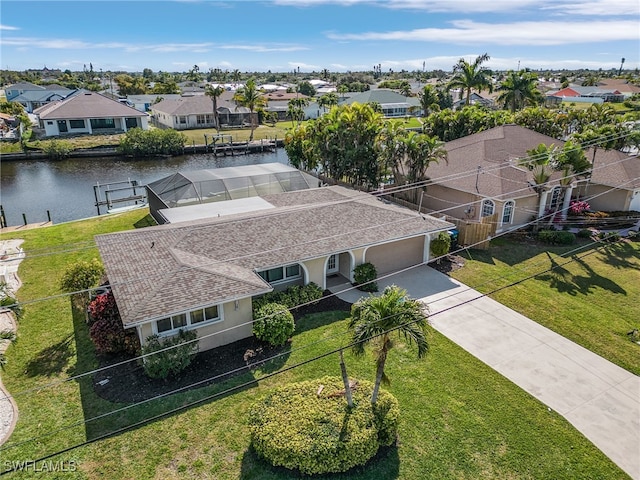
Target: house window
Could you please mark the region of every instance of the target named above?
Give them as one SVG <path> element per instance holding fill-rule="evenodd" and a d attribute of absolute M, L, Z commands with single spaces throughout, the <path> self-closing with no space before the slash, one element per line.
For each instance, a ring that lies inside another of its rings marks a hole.
<path fill-rule="evenodd" d="M 485 199 L 482 204 L 482 209 L 481 216 L 484 217 L 490 216 L 494 214 L 495 209 L 495 205 L 493 201 L 488 199 Z"/>
<path fill-rule="evenodd" d="M 259 271 L 257 272 L 263 279 L 269 283 L 274 283 L 291 280 L 297 278 L 301 277 L 300 267 L 297 263 L 283 267 L 279 267 L 267 270 Z"/>
<path fill-rule="evenodd" d="M 515 204 L 515 202 L 513 201 L 506 201 L 503 207 L 502 224 L 510 224 L 512 223 Z"/>
<path fill-rule="evenodd" d="M 188 328 L 192 326 L 199 326 L 206 323 L 212 323 L 221 320 L 218 305 L 213 305 L 185 313 L 174 315 L 170 317 L 161 319 L 156 321 L 156 330 L 158 334 L 169 334 L 174 333 L 180 329 Z"/>
<path fill-rule="evenodd" d="M 186 125 L 187 121 L 187 117 L 185 116 L 179 116 L 178 119 L 178 123 L 181 124 Z"/>
<path fill-rule="evenodd" d="M 69 125 L 71 129 L 84 129 L 85 127 L 85 123 L 83 119 L 72 119 L 74 120 L 69 120 Z"/>
<path fill-rule="evenodd" d="M 113 118 L 100 118 L 96 119 L 92 119 L 90 120 L 91 128 L 94 129 L 115 129 L 115 122 Z"/>
<path fill-rule="evenodd" d="M 549 207 L 551 211 L 556 211 L 558 208 L 559 204 L 560 196 L 562 192 L 562 188 L 560 187 L 555 187 L 552 191 L 550 203 Z"/>
<path fill-rule="evenodd" d="M 125 124 L 127 129 L 134 128 L 138 127 L 137 118 L 133 117 L 129 117 L 131 118 L 125 118 Z"/>
<path fill-rule="evenodd" d="M 197 124 L 201 125 L 214 123 L 212 121 L 212 115 L 208 114 L 203 114 L 201 115 L 197 115 Z"/>

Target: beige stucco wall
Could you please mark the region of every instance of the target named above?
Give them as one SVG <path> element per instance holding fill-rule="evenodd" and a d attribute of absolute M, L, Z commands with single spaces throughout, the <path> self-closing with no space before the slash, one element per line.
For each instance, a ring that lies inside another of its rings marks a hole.
<path fill-rule="evenodd" d="M 398 241 L 370 247 L 366 250 L 365 257 L 365 262 L 371 262 L 376 268 L 379 275 L 384 274 L 414 265 L 418 264 L 423 262 L 424 250 L 424 236 L 419 236 Z"/>
<path fill-rule="evenodd" d="M 353 269 L 354 265 L 352 265 L 352 258 L 349 252 L 344 252 L 339 255 L 339 273 L 347 279 L 351 279 L 351 272 Z"/>
<path fill-rule="evenodd" d="M 308 279 L 308 283 L 313 282 L 322 288 L 325 288 L 326 285 L 325 280 L 325 267 L 326 257 L 321 257 L 323 258 L 319 258 L 302 262 L 306 268 L 309 275 Z"/>
<path fill-rule="evenodd" d="M 252 321 L 252 305 L 250 297 L 238 300 L 238 309 L 235 308 L 235 302 L 224 303 L 220 308 L 223 320 L 218 322 L 206 325 L 195 329 L 198 335 L 200 352 L 216 347 L 237 341 L 252 335 L 252 325 L 246 323 Z M 151 322 L 138 326 L 138 333 L 142 344 L 146 343 L 146 339 L 153 334 L 153 327 Z"/>
<path fill-rule="evenodd" d="M 426 208 L 430 211 L 442 212 L 442 215 L 446 215 L 461 219 L 467 219 L 471 220 L 479 218 L 480 204 L 479 197 L 456 190 L 438 185 L 429 185 L 426 193 L 423 197 L 422 206 Z M 472 214 L 466 215 L 465 210 L 469 208 L 467 204 L 471 202 L 475 202 Z"/>
<path fill-rule="evenodd" d="M 628 210 L 632 194 L 630 190 L 617 189 L 613 190 L 609 187 L 595 184 L 591 184 L 587 187 L 583 185 L 573 193 L 578 194 L 588 202 L 592 210 L 601 211 L 619 211 Z"/>

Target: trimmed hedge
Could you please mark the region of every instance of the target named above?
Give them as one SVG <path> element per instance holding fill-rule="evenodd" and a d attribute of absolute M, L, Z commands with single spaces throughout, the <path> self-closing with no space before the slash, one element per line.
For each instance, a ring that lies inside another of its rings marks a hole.
<path fill-rule="evenodd" d="M 372 263 L 366 262 L 355 267 L 353 271 L 354 273 L 354 284 L 359 290 L 367 292 L 377 292 L 379 289 L 376 281 L 377 275 L 377 269 Z"/>
<path fill-rule="evenodd" d="M 323 290 L 316 284 L 312 282 L 304 286 L 294 285 L 282 291 L 276 291 L 270 292 L 252 300 L 254 318 L 257 318 L 256 311 L 268 303 L 276 303 L 284 305 L 288 310 L 302 304 L 310 303 L 315 303 L 321 299 L 323 295 Z"/>
<path fill-rule="evenodd" d="M 369 401 L 373 388 L 373 383 L 360 380 L 353 392 L 354 407 L 350 410 L 343 395 L 344 385 L 341 377 L 324 377 L 319 379 L 286 385 L 275 389 L 263 400 L 254 404 L 250 409 L 249 422 L 253 447 L 257 454 L 275 466 L 280 466 L 309 475 L 344 472 L 358 465 L 363 465 L 376 454 L 380 446 L 390 446 L 396 441 L 399 416 L 399 406 L 394 396 L 385 391 L 380 391 L 377 403 L 373 406 Z M 320 385 L 324 386 L 321 393 L 317 395 Z"/>
<path fill-rule="evenodd" d="M 538 241 L 545 243 L 551 244 L 568 245 L 575 243 L 577 237 L 573 233 L 565 231 L 545 230 L 541 230 L 537 236 Z"/>
<path fill-rule="evenodd" d="M 253 327 L 253 333 L 259 339 L 267 342 L 273 346 L 280 346 L 284 345 L 294 332 L 295 328 L 294 317 L 285 305 L 276 303 L 268 303 L 263 305 L 255 311 Z"/>

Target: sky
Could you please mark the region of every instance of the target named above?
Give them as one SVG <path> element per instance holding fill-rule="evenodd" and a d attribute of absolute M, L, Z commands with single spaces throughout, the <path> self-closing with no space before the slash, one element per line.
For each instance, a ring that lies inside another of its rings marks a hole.
<path fill-rule="evenodd" d="M 451 69 L 460 57 L 470 61 L 486 52 L 491 58 L 485 65 L 496 70 L 535 69 L 618 69 L 625 57 L 624 69 L 640 68 L 640 0 L 265 0 L 261 1 L 221 0 L 56 1 L 3 0 L 0 4 L 0 68 L 14 70 L 56 68 L 77 71 L 92 65 L 94 70 L 139 72 L 148 67 L 154 71 L 185 72 L 197 65 L 202 73 L 216 67 L 224 70 L 288 72 L 298 69 L 302 72 L 372 70 L 374 65 L 381 65 L 382 71 Z"/>

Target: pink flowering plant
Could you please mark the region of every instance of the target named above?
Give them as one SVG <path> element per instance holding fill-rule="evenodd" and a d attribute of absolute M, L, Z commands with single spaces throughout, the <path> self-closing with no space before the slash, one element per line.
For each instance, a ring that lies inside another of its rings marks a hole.
<path fill-rule="evenodd" d="M 590 210 L 590 205 L 586 201 L 576 200 L 571 200 L 569 208 L 569 215 L 582 215 L 586 211 Z"/>

